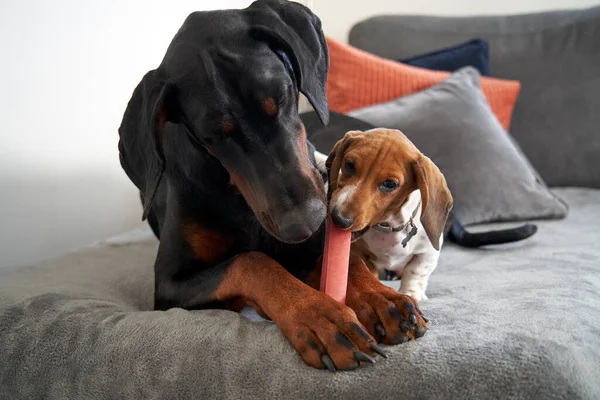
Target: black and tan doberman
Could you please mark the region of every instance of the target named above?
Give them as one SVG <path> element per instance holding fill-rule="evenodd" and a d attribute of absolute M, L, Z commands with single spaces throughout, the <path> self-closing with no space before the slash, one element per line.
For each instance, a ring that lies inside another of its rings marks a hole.
<path fill-rule="evenodd" d="M 324 222 L 327 210 L 322 177 L 315 167 L 312 147 L 297 112 L 299 91 L 309 99 L 324 124 L 329 120 L 325 86 L 329 65 L 327 48 L 319 18 L 299 3 L 277 0 L 258 0 L 246 9 L 191 13 L 171 43 L 160 66 L 146 74 L 133 93 L 121 124 L 119 148 L 122 167 L 141 192 L 144 214 L 160 242 L 155 263 L 155 309 L 162 310 L 177 307 L 188 309 L 215 308 L 236 309 L 248 305 L 273 320 L 307 364 L 317 368 L 352 369 L 364 362 L 373 362 L 373 353 L 383 353 L 376 341 L 394 345 L 425 334 L 427 323 L 413 300 L 381 285 L 365 267 L 350 271 L 348 296 L 354 308 L 339 304 L 306 283 L 315 281 L 323 245 Z"/>

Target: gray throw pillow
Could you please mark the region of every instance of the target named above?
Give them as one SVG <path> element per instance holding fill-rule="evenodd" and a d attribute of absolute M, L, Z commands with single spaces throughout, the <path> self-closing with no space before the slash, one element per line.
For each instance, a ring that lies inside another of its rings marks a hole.
<path fill-rule="evenodd" d="M 401 130 L 424 154 L 432 159 L 444 174 L 454 198 L 454 212 L 463 224 L 549 218 L 561 218 L 567 215 L 567 206 L 551 192 L 520 150 L 514 143 L 493 114 L 480 88 L 480 75 L 473 67 L 465 67 L 452 74 L 447 80 L 429 89 L 385 103 L 371 106 L 348 113 L 352 117 L 363 120 L 377 126 Z"/>
<path fill-rule="evenodd" d="M 509 131 L 520 145 L 527 157 L 549 186 L 580 186 L 600 188 L 600 40 L 600 3 L 591 7 L 512 15 L 458 16 L 382 15 L 371 17 L 353 26 L 349 34 L 349 44 L 382 57 L 397 60 L 455 45 L 476 38 L 486 41 L 489 46 L 491 76 L 504 79 L 513 79 L 522 82 L 519 97 L 513 112 Z"/>

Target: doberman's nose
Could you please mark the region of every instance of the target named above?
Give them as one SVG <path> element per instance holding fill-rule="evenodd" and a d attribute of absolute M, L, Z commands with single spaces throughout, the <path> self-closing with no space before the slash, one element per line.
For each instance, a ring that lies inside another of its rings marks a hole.
<path fill-rule="evenodd" d="M 304 241 L 311 237 L 320 227 L 326 216 L 326 207 L 320 199 L 315 198 L 310 200 L 294 211 L 286 213 L 282 219 L 279 229 L 280 239 L 288 243 L 299 243 Z"/>
<path fill-rule="evenodd" d="M 333 209 L 331 213 L 331 216 L 334 223 L 339 227 L 343 229 L 347 229 L 351 227 L 353 220 L 347 217 L 340 213 L 338 209 Z"/>

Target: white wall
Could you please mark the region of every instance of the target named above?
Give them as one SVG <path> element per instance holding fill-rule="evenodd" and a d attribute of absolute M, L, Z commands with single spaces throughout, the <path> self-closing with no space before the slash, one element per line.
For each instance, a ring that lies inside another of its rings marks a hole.
<path fill-rule="evenodd" d="M 53 256 L 140 225 L 141 210 L 135 188 L 122 171 L 118 161 L 117 132 L 125 106 L 134 88 L 144 73 L 158 65 L 172 37 L 188 14 L 193 10 L 246 7 L 250 0 L 181 0 L 170 2 L 154 0 L 108 0 L 97 2 L 74 0 L 32 1 L 4 0 L 0 4 L 0 76 L 3 80 L 0 95 L 2 126 L 0 133 L 0 266 L 27 263 Z M 394 0 L 306 0 L 321 17 L 326 33 L 337 39 L 345 40 L 350 26 L 358 20 L 380 13 L 465 14 L 516 13 L 561 8 L 584 7 L 598 2 L 589 0 L 487 0 L 475 2 L 471 0 L 406 2 Z"/>
<path fill-rule="evenodd" d="M 144 73 L 158 66 L 171 39 L 189 13 L 198 9 L 239 8 L 247 6 L 251 0 L 205 1 L 178 0 L 172 2 L 140 0 L 132 1 L 110 0 L 99 1 L 61 0 L 3 0 L 0 4 L 0 76 L 2 80 L 0 92 L 0 112 L 2 119 L 0 134 L 0 266 L 27 263 L 59 254 L 140 225 L 141 213 L 137 192 L 119 166 L 117 146 L 117 130 L 130 95 Z"/>

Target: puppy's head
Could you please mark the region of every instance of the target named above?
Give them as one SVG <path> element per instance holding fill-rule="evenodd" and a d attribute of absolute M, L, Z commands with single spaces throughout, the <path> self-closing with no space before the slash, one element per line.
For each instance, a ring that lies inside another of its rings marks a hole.
<path fill-rule="evenodd" d="M 326 162 L 329 175 L 329 205 L 333 221 L 343 229 L 353 232 L 353 238 L 361 237 L 370 227 L 385 221 L 398 214 L 412 192 L 419 189 L 421 196 L 421 220 L 430 241 L 435 249 L 439 251 L 439 240 L 453 203 L 452 197 L 443 175 L 434 163 L 420 152 L 400 131 L 387 129 L 374 129 L 369 131 L 350 131 L 335 145 Z"/>

